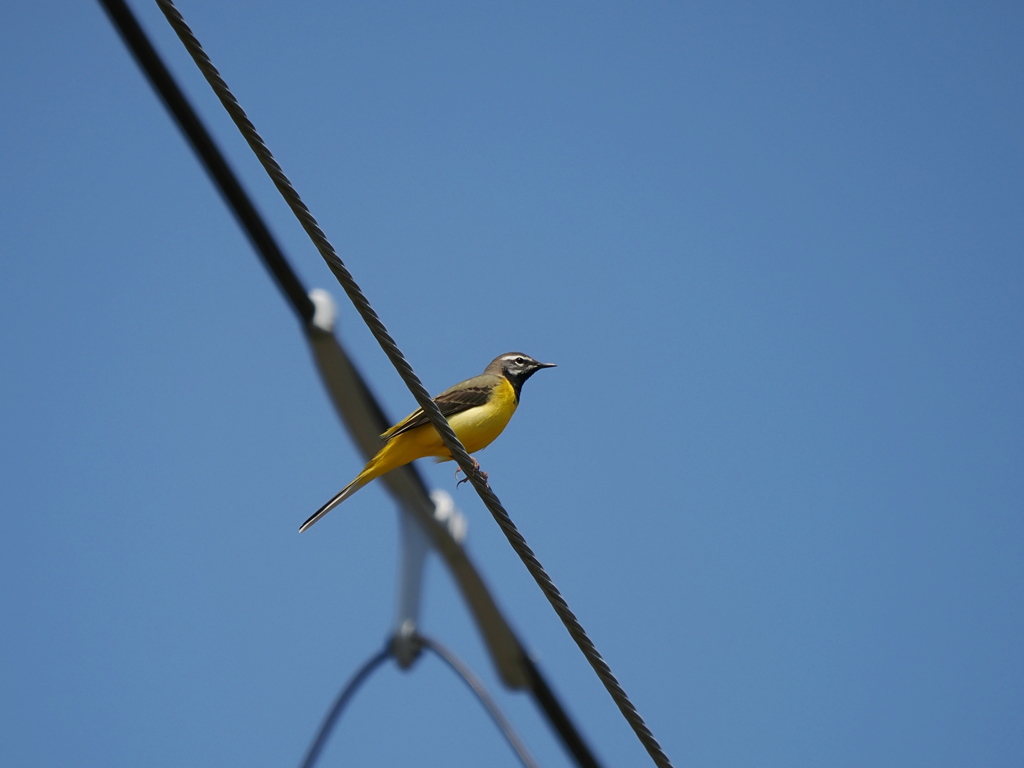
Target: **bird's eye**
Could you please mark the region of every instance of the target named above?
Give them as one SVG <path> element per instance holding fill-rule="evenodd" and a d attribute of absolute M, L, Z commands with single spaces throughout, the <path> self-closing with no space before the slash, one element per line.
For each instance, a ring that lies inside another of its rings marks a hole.
<path fill-rule="evenodd" d="M 516 357 L 514 361 L 516 364 L 521 365 L 525 364 L 525 361 L 523 357 Z"/>

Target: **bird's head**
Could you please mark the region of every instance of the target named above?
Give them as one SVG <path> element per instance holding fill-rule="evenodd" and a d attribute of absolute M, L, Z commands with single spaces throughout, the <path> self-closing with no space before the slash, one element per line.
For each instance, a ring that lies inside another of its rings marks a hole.
<path fill-rule="evenodd" d="M 485 372 L 505 376 L 515 388 L 517 396 L 523 383 L 538 370 L 545 368 L 556 367 L 555 364 L 542 363 L 523 353 L 517 352 L 510 352 L 495 358 L 488 366 Z"/>

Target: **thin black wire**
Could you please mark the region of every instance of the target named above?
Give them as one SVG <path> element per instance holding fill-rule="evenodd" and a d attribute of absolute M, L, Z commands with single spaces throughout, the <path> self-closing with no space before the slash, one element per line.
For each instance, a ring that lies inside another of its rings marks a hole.
<path fill-rule="evenodd" d="M 526 768 L 539 768 L 525 745 L 479 679 L 455 654 L 439 642 L 423 635 L 416 635 L 414 641 L 418 647 L 432 651 L 457 674 L 476 696 L 519 759 Z M 377 667 L 393 655 L 393 638 L 388 640 L 383 648 L 367 660 L 342 689 L 321 725 L 301 764 L 301 768 L 313 768 L 344 710 L 361 685 Z"/>
<path fill-rule="evenodd" d="M 504 716 L 494 700 L 490 697 L 483 684 L 470 668 L 466 665 L 451 651 L 437 641 L 422 635 L 417 635 L 416 640 L 420 646 L 433 652 L 445 662 L 452 670 L 458 674 L 478 699 L 526 768 L 539 768 L 533 759 L 525 745 L 515 732 L 511 724 Z"/>
<path fill-rule="evenodd" d="M 302 763 L 300 768 L 313 768 L 327 740 L 348 702 L 368 676 L 388 658 L 392 655 L 392 646 L 390 638 L 386 645 L 366 662 L 353 676 L 342 690 L 322 724 Z"/>
<path fill-rule="evenodd" d="M 313 319 L 315 308 L 300 280 L 290 266 L 277 243 L 210 135 L 181 91 L 123 0 L 99 0 L 113 21 L 115 27 L 171 113 L 175 117 L 241 225 L 293 309 L 303 323 L 308 324 Z"/>
<path fill-rule="evenodd" d="M 362 291 L 342 261 L 219 73 L 171 0 L 156 0 L 157 4 L 265 169 L 377 341 L 471 483 L 576 643 L 658 768 L 671 768 L 671 762 L 547 573 L 469 456 Z"/>

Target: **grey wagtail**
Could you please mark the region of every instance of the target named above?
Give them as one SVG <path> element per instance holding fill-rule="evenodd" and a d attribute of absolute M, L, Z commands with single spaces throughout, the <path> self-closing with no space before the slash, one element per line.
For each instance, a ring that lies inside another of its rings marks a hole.
<path fill-rule="evenodd" d="M 467 451 L 471 454 L 486 447 L 503 431 L 517 408 L 523 383 L 539 369 L 555 367 L 555 364 L 541 363 L 522 352 L 510 352 L 495 358 L 480 375 L 461 382 L 439 394 L 434 401 Z M 418 409 L 381 435 L 385 443 L 355 479 L 301 525 L 300 532 L 304 531 L 362 487 L 381 475 L 420 458 L 434 456 L 439 462 L 453 459 L 422 409 Z"/>

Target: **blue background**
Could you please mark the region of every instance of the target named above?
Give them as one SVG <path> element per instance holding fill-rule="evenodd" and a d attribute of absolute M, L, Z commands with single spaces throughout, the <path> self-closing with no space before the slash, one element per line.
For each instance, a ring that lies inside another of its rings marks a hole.
<path fill-rule="evenodd" d="M 1024 17 L 1020 3 L 359 3 L 181 3 L 183 12 L 430 390 L 439 391 L 513 348 L 560 365 L 531 379 L 511 428 L 479 458 L 497 492 L 677 766 L 1018 766 L 1024 763 Z M 6 3 L 0 13 L 0 355 L 0 626 L 0 741 L 7 765 L 296 765 L 340 684 L 391 630 L 398 530 L 389 497 L 370 486 L 301 537 L 295 528 L 362 466 L 329 406 L 293 317 L 97 3 Z M 515 759 L 460 682 L 431 657 L 406 674 L 388 665 L 353 702 L 323 757 L 323 765 L 516 765 Z M 472 490 L 453 488 L 452 465 L 422 464 L 432 485 L 451 491 L 470 520 L 469 550 L 604 765 L 649 765 L 649 760 Z M 132 3 L 309 285 L 341 293 L 153 4 Z M 486 680 L 543 766 L 569 763 L 527 697 L 503 691 L 446 572 L 431 564 L 422 627 L 463 655 Z M 415 404 L 349 305 L 343 305 L 339 333 L 394 418 Z"/>

